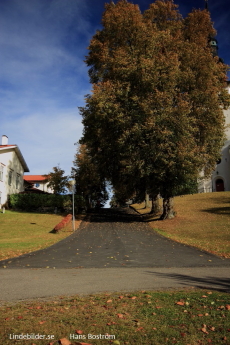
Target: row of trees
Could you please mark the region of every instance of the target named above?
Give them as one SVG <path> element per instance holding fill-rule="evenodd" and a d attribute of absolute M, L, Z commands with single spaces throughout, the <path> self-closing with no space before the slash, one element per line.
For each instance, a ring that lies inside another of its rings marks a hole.
<path fill-rule="evenodd" d="M 211 173 L 219 157 L 224 138 L 224 120 L 223 109 L 229 106 L 229 96 L 226 91 L 226 75 L 228 67 L 212 54 L 212 50 L 208 42 L 215 34 L 208 10 L 193 10 L 186 18 L 182 17 L 173 1 L 157 0 L 142 14 L 139 7 L 125 0 L 120 0 L 115 4 L 111 2 L 105 5 L 105 11 L 102 18 L 102 29 L 97 31 L 88 47 L 89 51 L 86 61 L 92 86 L 92 93 L 86 96 L 86 105 L 79 110 L 83 118 L 84 132 L 76 158 L 76 174 L 79 186 L 87 196 L 89 190 L 95 189 L 95 193 L 105 193 L 105 181 L 110 181 L 117 194 L 130 197 L 138 191 L 148 192 L 155 200 L 159 192 L 163 199 L 163 210 L 162 219 L 174 217 L 172 201 L 174 196 L 179 193 L 182 187 L 188 186 L 197 179 L 202 170 L 206 177 Z M 83 171 L 87 165 L 89 167 L 90 175 Z"/>
<path fill-rule="evenodd" d="M 159 194 L 163 197 L 163 208 L 162 219 L 174 217 L 173 196 L 195 190 L 197 178 L 202 170 L 207 177 L 214 168 L 224 141 L 224 130 L 225 122 L 223 110 L 229 106 L 230 101 L 226 89 L 226 75 L 228 68 L 214 53 L 209 43 L 215 34 L 208 10 L 194 10 L 183 19 L 177 7 L 171 0 L 158 0 L 151 4 L 145 12 L 141 13 L 139 7 L 125 0 L 119 0 L 115 5 L 112 1 L 105 5 L 105 11 L 102 18 L 102 29 L 97 31 L 88 47 L 89 53 L 85 61 L 89 68 L 89 74 L 92 85 L 92 93 L 86 96 L 86 105 L 79 110 L 83 118 L 84 131 L 74 161 L 74 167 L 72 173 L 76 180 L 77 193 L 85 197 L 89 205 L 96 201 L 103 204 L 107 198 L 106 183 L 110 182 L 114 188 L 115 200 L 121 201 L 135 196 L 142 201 L 147 193 L 156 201 Z"/>
<path fill-rule="evenodd" d="M 75 179 L 75 192 L 77 195 L 85 200 L 85 205 L 88 207 L 92 207 L 98 205 L 103 205 L 108 199 L 108 195 L 105 180 L 102 179 L 93 163 L 91 158 L 88 152 L 86 145 L 80 145 L 74 158 L 71 176 L 65 175 L 65 171 L 58 166 L 54 167 L 52 171 L 47 174 L 43 175 L 48 183 L 48 187 L 52 189 L 54 194 L 65 194 L 73 188 L 70 183 L 70 179 Z"/>

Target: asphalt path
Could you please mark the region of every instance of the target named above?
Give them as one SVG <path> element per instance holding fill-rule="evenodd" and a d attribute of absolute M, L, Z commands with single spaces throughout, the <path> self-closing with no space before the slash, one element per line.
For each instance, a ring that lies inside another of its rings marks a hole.
<path fill-rule="evenodd" d="M 86 294 L 107 291 L 128 291 L 142 289 L 158 289 L 190 287 L 204 287 L 226 291 L 230 291 L 230 259 L 225 259 L 173 241 L 166 238 L 153 231 L 147 222 L 143 221 L 142 217 L 130 209 L 103 209 L 91 214 L 90 218 L 82 222 L 78 230 L 67 238 L 48 248 L 8 260 L 0 261 L 0 301 L 14 301 L 37 298 L 47 298 L 62 295 Z"/>

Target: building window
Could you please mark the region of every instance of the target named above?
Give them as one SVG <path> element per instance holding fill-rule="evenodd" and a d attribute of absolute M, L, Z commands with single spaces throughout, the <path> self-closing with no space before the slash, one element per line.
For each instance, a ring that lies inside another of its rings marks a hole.
<path fill-rule="evenodd" d="M 17 174 L 16 177 L 16 189 L 19 189 L 20 181 L 20 174 Z"/>
<path fill-rule="evenodd" d="M 8 185 L 12 186 L 11 185 L 12 183 L 12 179 L 13 171 L 12 170 L 9 170 L 8 181 Z"/>
<path fill-rule="evenodd" d="M 41 186 L 40 185 L 39 183 L 35 183 L 35 187 L 37 188 Z"/>
<path fill-rule="evenodd" d="M 1 163 L 0 165 L 0 181 L 3 181 L 3 175 L 4 167 Z"/>

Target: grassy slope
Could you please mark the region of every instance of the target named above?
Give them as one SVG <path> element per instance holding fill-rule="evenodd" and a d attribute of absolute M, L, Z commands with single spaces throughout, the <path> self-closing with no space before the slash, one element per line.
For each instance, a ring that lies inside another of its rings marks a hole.
<path fill-rule="evenodd" d="M 176 197 L 175 200 L 175 209 L 178 216 L 171 220 L 159 221 L 159 217 L 148 217 L 146 214 L 146 220 L 148 220 L 153 228 L 163 235 L 179 242 L 194 246 L 218 255 L 230 258 L 230 192 L 220 192 L 216 193 L 206 193 Z M 131 205 L 138 211 L 143 214 L 149 212 L 149 209 L 144 209 L 142 204 Z"/>
<path fill-rule="evenodd" d="M 27 345 L 71 344 L 67 339 L 71 339 L 70 335 L 74 335 L 75 339 L 70 342 L 74 344 L 107 345 L 111 344 L 124 345 L 170 345 L 174 344 L 181 345 L 210 345 L 229 344 L 230 338 L 230 307 L 228 294 L 202 290 L 197 291 L 187 290 L 180 292 L 149 292 L 101 294 L 81 297 L 77 296 L 70 298 L 62 298 L 44 303 L 40 301 L 28 302 L 0 307 L 0 332 L 4 345 L 14 344 Z M 43 334 L 47 340 L 25 340 L 17 341 L 10 339 L 10 335 L 28 334 Z M 115 336 L 115 341 L 89 338 L 88 334 L 95 335 L 103 335 L 107 334 Z M 53 342 L 48 341 L 48 335 L 52 335 Z M 58 341 L 61 337 L 62 341 Z"/>
<path fill-rule="evenodd" d="M 6 211 L 6 214 L 0 213 L 0 260 L 10 258 L 36 250 L 47 247 L 70 235 L 72 231 L 72 224 L 70 223 L 62 230 L 58 234 L 49 233 L 63 218 L 62 216 L 53 214 L 26 213 L 20 212 Z M 76 228 L 77 226 L 80 221 L 76 221 Z"/>

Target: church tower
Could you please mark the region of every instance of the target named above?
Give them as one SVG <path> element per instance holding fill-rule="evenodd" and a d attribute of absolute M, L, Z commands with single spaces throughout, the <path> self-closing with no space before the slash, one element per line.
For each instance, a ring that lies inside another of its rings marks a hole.
<path fill-rule="evenodd" d="M 210 45 L 212 52 L 212 53 L 214 57 L 218 56 L 218 42 L 216 38 L 211 36 L 210 36 L 208 40 L 208 44 Z M 209 11 L 208 0 L 205 0 L 205 8 L 208 12 Z M 218 61 L 223 63 L 223 61 L 220 57 Z"/>

